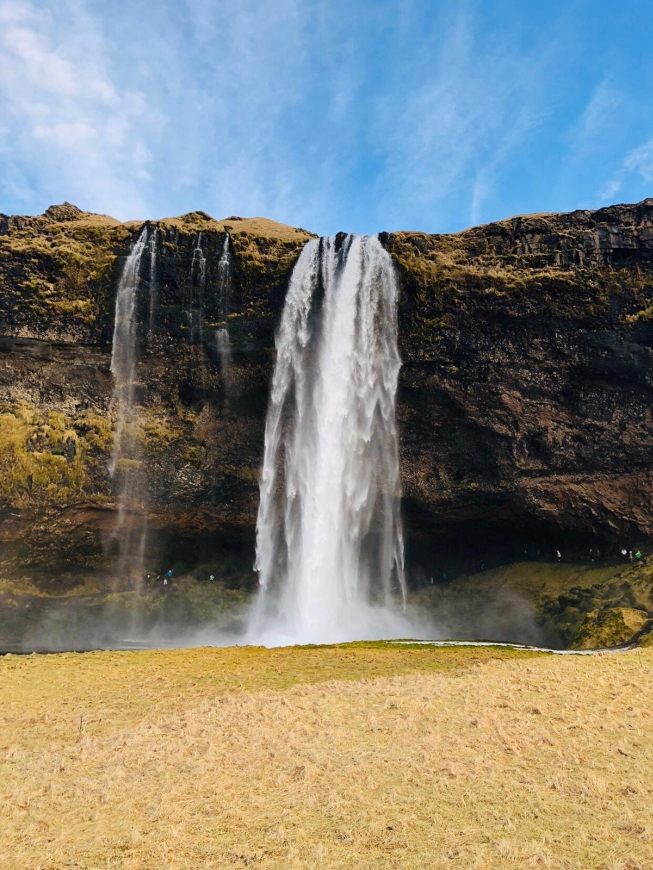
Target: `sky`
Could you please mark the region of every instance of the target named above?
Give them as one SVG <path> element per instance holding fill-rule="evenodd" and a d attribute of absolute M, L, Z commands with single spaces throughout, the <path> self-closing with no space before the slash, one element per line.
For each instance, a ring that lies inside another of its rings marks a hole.
<path fill-rule="evenodd" d="M 448 232 L 518 214 L 591 208 L 653 196 L 653 2 L 647 0 L 375 0 L 0 0 L 0 213 L 37 214 L 62 200 L 124 220 L 158 218 L 202 209 L 217 218 L 264 216 L 323 234 L 404 230 Z"/>

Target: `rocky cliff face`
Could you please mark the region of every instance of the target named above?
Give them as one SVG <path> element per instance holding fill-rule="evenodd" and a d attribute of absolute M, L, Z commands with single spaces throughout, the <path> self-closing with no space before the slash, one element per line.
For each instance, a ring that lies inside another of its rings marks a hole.
<path fill-rule="evenodd" d="M 400 343 L 403 360 L 398 407 L 408 553 L 417 574 L 540 550 L 585 553 L 592 547 L 653 546 L 653 199 L 638 205 L 514 219 L 452 235 L 397 233 L 380 236 L 396 263 L 401 283 Z M 130 509 L 147 513 L 153 564 L 176 558 L 189 567 L 206 557 L 238 552 L 251 559 L 265 415 L 277 322 L 289 274 L 310 233 L 261 219 L 214 221 L 202 212 L 148 224 L 156 236 L 156 269 L 143 257 L 137 303 L 139 352 L 137 375 L 138 435 L 142 448 L 140 499 Z M 0 556 L 4 575 L 44 573 L 55 582 L 61 571 L 109 566 L 120 472 L 112 481 L 107 472 L 115 419 L 110 362 L 115 295 L 122 263 L 143 226 L 84 213 L 65 203 L 36 218 L 0 216 Z M 198 334 L 188 313 L 200 289 L 192 264 L 200 233 L 206 268 L 202 302 L 203 328 Z M 228 233 L 232 265 L 226 306 L 217 266 Z M 229 366 L 221 362 L 216 333 L 227 325 L 233 347 Z"/>
<path fill-rule="evenodd" d="M 404 233 L 387 236 L 386 245 L 397 261 L 404 287 L 400 326 L 403 358 L 401 420 L 407 517 L 414 530 L 426 535 L 455 536 L 473 545 L 484 539 L 523 542 L 529 553 L 535 548 L 588 554 L 590 548 L 650 543 L 653 532 L 653 380 L 653 199 L 634 206 L 617 206 L 599 211 L 517 218 L 444 237 Z"/>

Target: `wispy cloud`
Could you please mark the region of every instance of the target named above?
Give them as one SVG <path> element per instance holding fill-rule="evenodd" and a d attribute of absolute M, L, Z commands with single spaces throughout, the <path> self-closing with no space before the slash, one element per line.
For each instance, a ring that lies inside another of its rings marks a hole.
<path fill-rule="evenodd" d="M 427 203 L 431 211 L 431 223 L 446 223 L 451 219 L 452 199 L 456 199 L 457 211 L 473 223 L 481 218 L 484 202 L 493 190 L 499 170 L 542 121 L 547 111 L 545 96 L 548 62 L 555 45 L 521 48 L 511 42 L 511 32 L 488 39 L 480 26 L 477 4 L 446 5 L 451 14 L 433 22 L 429 33 L 409 33 L 413 49 L 403 60 L 397 76 L 405 99 L 393 92 L 380 107 L 377 122 L 377 140 L 388 147 L 380 209 L 385 220 L 393 222 L 393 204 L 403 203 L 403 222 L 411 214 L 404 204 L 411 203 L 415 222 Z"/>
<path fill-rule="evenodd" d="M 162 0 L 156 4 L 139 0 L 0 0 L 0 210 L 36 211 L 65 198 L 121 218 L 169 215 L 200 208 L 217 216 L 262 214 L 323 232 L 345 229 L 363 232 L 404 227 L 444 231 L 522 211 L 570 208 L 616 195 L 638 196 L 651 177 L 650 135 L 653 113 L 648 95 L 653 84 L 653 63 L 647 43 L 624 13 L 622 25 L 594 26 L 595 6 L 584 0 L 552 0 L 546 20 L 533 4 L 469 0 Z M 628 64 L 616 38 L 614 34 L 629 36 Z"/>
<path fill-rule="evenodd" d="M 601 203 L 612 202 L 614 201 L 614 197 L 618 194 L 622 187 L 622 182 L 618 179 L 611 179 L 603 187 L 599 195 L 599 200 Z"/>
<path fill-rule="evenodd" d="M 143 94 L 118 89 L 112 80 L 101 30 L 80 2 L 60 2 L 56 16 L 46 8 L 23 0 L 6 0 L 0 4 L 0 100 L 3 109 L 0 131 L 1 186 L 31 207 L 35 193 L 55 199 L 72 198 L 89 207 L 105 209 L 121 215 L 144 213 L 147 201 L 138 190 L 147 179 L 151 153 L 139 132 L 144 122 L 154 126 L 161 122 L 150 110 Z"/>
<path fill-rule="evenodd" d="M 576 121 L 572 124 L 567 133 L 567 138 L 574 155 L 584 155 L 588 148 L 593 148 L 606 134 L 623 104 L 624 100 L 622 95 L 608 79 L 602 79 L 594 89 L 587 104 Z"/>
<path fill-rule="evenodd" d="M 624 162 L 624 168 L 631 172 L 636 172 L 647 182 L 653 182 L 653 138 L 652 138 L 631 151 L 627 156 Z"/>
<path fill-rule="evenodd" d="M 653 137 L 629 151 L 623 160 L 617 172 L 606 183 L 600 194 L 600 201 L 604 203 L 613 201 L 615 196 L 625 187 L 633 176 L 637 175 L 646 183 L 653 182 Z"/>

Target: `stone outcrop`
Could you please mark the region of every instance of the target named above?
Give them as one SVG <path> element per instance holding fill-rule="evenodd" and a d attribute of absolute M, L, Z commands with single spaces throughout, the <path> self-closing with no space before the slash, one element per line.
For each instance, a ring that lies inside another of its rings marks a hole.
<path fill-rule="evenodd" d="M 611 608 L 601 611 L 590 611 L 574 638 L 573 649 L 595 649 L 615 647 L 626 644 L 633 640 L 650 622 L 647 612 L 630 608 Z"/>
<path fill-rule="evenodd" d="M 481 562 L 562 551 L 565 557 L 653 544 L 653 199 L 637 205 L 516 218 L 450 235 L 383 233 L 380 238 L 394 259 L 401 282 L 400 347 L 403 360 L 398 407 L 408 556 L 415 575 L 468 569 Z M 144 257 L 139 295 L 138 429 L 143 448 L 141 500 L 132 510 L 147 512 L 153 561 L 176 559 L 189 568 L 209 556 L 251 563 L 265 413 L 274 348 L 274 334 L 290 272 L 310 233 L 261 219 L 214 219 L 199 212 L 148 224 L 158 230 L 155 323 L 149 323 L 150 274 Z M 0 217 L 0 568 L 5 576 L 40 572 L 57 584 L 61 572 L 109 565 L 118 480 L 107 473 L 113 426 L 110 356 L 116 286 L 122 263 L 144 223 L 122 223 L 63 204 L 38 217 Z M 217 285 L 217 264 L 228 232 L 232 266 L 227 322 L 233 348 L 230 366 L 221 365 L 214 334 L 223 324 Z M 193 337 L 185 313 L 193 288 L 192 257 L 200 231 L 207 264 L 202 337 Z M 238 582 L 254 582 L 251 571 Z"/>

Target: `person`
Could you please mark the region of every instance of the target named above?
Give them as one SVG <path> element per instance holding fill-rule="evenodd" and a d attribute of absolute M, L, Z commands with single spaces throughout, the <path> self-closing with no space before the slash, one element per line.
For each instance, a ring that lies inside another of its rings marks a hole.
<path fill-rule="evenodd" d="M 624 556 L 624 558 L 627 554 L 627 550 L 624 548 L 622 548 L 621 551 L 622 556 Z"/>
<path fill-rule="evenodd" d="M 211 574 L 209 578 L 210 582 L 213 582 L 214 580 L 215 579 L 213 574 Z"/>
<path fill-rule="evenodd" d="M 633 562 L 633 552 L 634 551 L 630 550 L 628 556 L 629 554 L 629 561 Z"/>
<path fill-rule="evenodd" d="M 641 560 L 642 556 L 642 554 L 640 550 L 637 550 L 635 554 L 635 559 L 637 560 Z"/>
<path fill-rule="evenodd" d="M 430 584 L 433 585 L 434 581 L 433 577 L 431 575 L 430 580 Z"/>
<path fill-rule="evenodd" d="M 443 572 L 442 575 L 442 579 L 445 581 L 447 581 L 447 576 L 446 572 Z"/>
<path fill-rule="evenodd" d="M 172 572 L 170 569 L 164 577 L 164 586 L 168 586 L 168 581 L 171 580 L 172 576 Z"/>
<path fill-rule="evenodd" d="M 561 551 L 558 549 L 556 552 L 557 561 L 560 562 L 561 560 Z"/>

